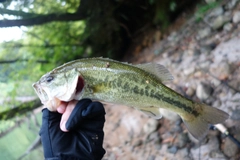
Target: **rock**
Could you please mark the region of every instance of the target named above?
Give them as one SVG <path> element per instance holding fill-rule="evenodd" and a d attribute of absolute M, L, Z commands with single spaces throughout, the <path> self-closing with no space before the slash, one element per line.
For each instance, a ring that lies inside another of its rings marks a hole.
<path fill-rule="evenodd" d="M 171 131 L 175 133 L 179 133 L 182 132 L 182 127 L 179 125 L 173 125 L 170 130 Z"/>
<path fill-rule="evenodd" d="M 160 108 L 160 112 L 163 116 L 165 118 L 171 121 L 176 121 L 180 119 L 180 116 L 174 112 L 172 112 L 168 110 Z"/>
<path fill-rule="evenodd" d="M 179 119 L 175 121 L 176 122 L 172 124 L 169 130 L 170 132 L 175 133 L 179 133 L 183 131 L 182 126 L 181 128 L 182 121 L 183 120 Z"/>
<path fill-rule="evenodd" d="M 168 151 L 169 153 L 176 154 L 176 153 L 178 150 L 179 149 L 175 146 L 170 146 L 169 148 L 168 146 Z"/>
<path fill-rule="evenodd" d="M 237 110 L 233 110 L 231 117 L 231 119 L 236 120 L 240 120 L 240 109 L 235 109 Z"/>
<path fill-rule="evenodd" d="M 158 131 L 154 132 L 150 133 L 151 134 L 147 136 L 145 144 L 146 143 L 147 143 L 151 141 L 154 141 L 155 144 L 159 144 L 161 141 L 161 136 L 160 136 Z"/>
<path fill-rule="evenodd" d="M 206 144 L 202 144 L 201 142 L 201 146 L 197 148 L 193 148 L 191 149 L 191 153 L 193 157 L 194 160 L 199 158 L 200 156 L 200 159 L 206 160 L 210 160 L 212 155 L 210 153 L 213 151 L 219 151 L 219 141 L 217 137 L 215 136 L 209 136 L 209 139 Z M 224 158 L 223 160 L 225 160 Z"/>
<path fill-rule="evenodd" d="M 168 36 L 167 40 L 173 42 L 175 42 L 179 40 L 179 38 L 177 32 L 173 32 Z"/>
<path fill-rule="evenodd" d="M 216 159 L 217 160 L 218 159 L 225 160 L 226 159 L 224 155 L 221 151 L 217 149 L 218 150 L 213 150 L 209 153 L 209 157 L 210 157 L 215 160 Z"/>
<path fill-rule="evenodd" d="M 233 23 L 237 24 L 238 23 L 240 22 L 240 11 L 238 11 L 233 14 L 233 20 L 232 18 Z"/>
<path fill-rule="evenodd" d="M 223 27 L 224 30 L 227 31 L 231 31 L 233 27 L 232 23 L 226 23 Z"/>
<path fill-rule="evenodd" d="M 154 148 L 157 150 L 161 150 L 162 146 L 161 142 L 159 141 L 155 141 L 154 144 Z"/>
<path fill-rule="evenodd" d="M 194 95 L 195 91 L 195 89 L 191 87 L 188 87 L 186 91 L 186 94 L 190 97 L 192 97 Z"/>
<path fill-rule="evenodd" d="M 190 142 L 188 135 L 188 133 L 181 133 L 179 134 L 178 134 L 174 143 L 174 145 L 178 147 L 178 148 L 182 148 L 189 142 Z"/>
<path fill-rule="evenodd" d="M 213 22 L 214 23 L 210 23 L 211 27 L 216 30 L 216 29 L 220 29 L 223 25 L 231 20 L 228 16 L 221 15 L 217 17 Z"/>
<path fill-rule="evenodd" d="M 201 71 L 196 71 L 194 74 L 195 79 L 196 78 L 199 78 L 203 76 L 203 72 Z"/>
<path fill-rule="evenodd" d="M 184 148 L 179 150 L 177 151 L 179 152 L 177 152 L 175 157 L 178 157 L 174 159 L 185 160 L 192 160 L 192 158 L 190 157 L 188 148 Z"/>
<path fill-rule="evenodd" d="M 158 125 L 158 121 L 154 119 L 150 118 L 147 122 L 143 127 L 143 129 L 144 133 L 148 135 L 149 134 L 155 131 L 156 131 Z"/>
<path fill-rule="evenodd" d="M 201 84 L 198 84 L 196 91 L 196 93 L 197 97 L 201 100 L 205 100 L 209 98 L 209 96 L 213 93 L 213 89 L 210 85 L 203 83 L 199 83 Z"/>
<path fill-rule="evenodd" d="M 184 68 L 183 73 L 187 76 L 195 72 L 195 68 L 194 67 L 190 67 L 185 69 Z"/>
<path fill-rule="evenodd" d="M 211 63 L 210 61 L 204 61 L 206 62 L 201 62 L 199 65 L 200 68 L 204 70 L 209 69 L 209 67 Z"/>
<path fill-rule="evenodd" d="M 230 0 L 226 5 L 226 7 L 225 8 L 229 10 L 233 9 L 234 6 L 235 8 L 235 4 L 236 5 L 238 0 Z"/>
<path fill-rule="evenodd" d="M 240 102 L 240 93 L 237 93 L 232 96 L 232 101 L 234 101 L 238 103 Z"/>
<path fill-rule="evenodd" d="M 218 7 L 212 10 L 208 16 L 207 14 L 207 18 L 210 17 L 208 18 L 212 17 L 210 18 L 215 17 L 222 15 L 223 15 L 224 11 L 223 7 L 221 6 L 219 7 Z"/>
<path fill-rule="evenodd" d="M 142 143 L 141 140 L 143 133 L 143 126 L 148 122 L 150 118 L 149 118 L 140 112 L 136 110 L 129 107 L 118 105 L 119 106 L 107 104 L 109 105 L 105 105 L 106 114 L 105 119 L 106 117 L 106 122 L 104 126 L 105 139 L 104 140 L 104 148 L 106 149 L 107 153 L 112 153 L 112 155 L 122 157 L 118 159 L 120 159 L 126 155 L 126 153 L 128 157 L 131 157 L 133 153 L 132 154 L 133 145 L 137 146 L 133 149 L 138 151 L 139 145 Z M 112 156 L 108 154 L 107 154 L 106 156 Z M 131 159 L 126 157 L 125 157 L 125 159 Z M 107 135 L 111 135 L 112 136 L 107 136 Z M 157 120 L 151 119 L 155 121 Z"/>
<path fill-rule="evenodd" d="M 198 37 L 196 38 L 201 39 L 202 39 L 210 35 L 211 31 L 211 29 L 212 28 L 209 27 L 205 28 L 201 30 L 198 31 Z"/>
<path fill-rule="evenodd" d="M 219 16 L 213 21 L 212 28 L 214 29 L 218 29 L 223 26 L 224 22 L 225 24 L 223 16 Z"/>
<path fill-rule="evenodd" d="M 133 143 L 133 147 L 136 148 L 134 147 L 141 146 L 143 143 L 144 142 L 140 139 L 138 140 L 137 141 Z"/>
<path fill-rule="evenodd" d="M 216 65 L 220 65 L 222 61 L 226 61 L 230 64 L 234 63 L 238 63 L 240 60 L 240 53 L 239 55 L 240 47 L 240 39 L 238 36 L 227 41 L 220 43 L 215 49 L 212 53 L 213 53 L 214 59 L 213 57 L 214 62 Z"/>
<path fill-rule="evenodd" d="M 232 80 L 229 83 L 230 86 L 232 86 L 232 88 L 235 88 L 235 89 L 240 90 L 240 77 L 239 76 L 240 75 L 240 72 L 238 74 L 235 74 L 235 75 L 239 75 L 236 77 L 238 80 L 235 80 L 235 78 L 232 78 Z M 240 71 L 240 70 L 239 70 Z"/>
<path fill-rule="evenodd" d="M 229 63 L 226 61 L 224 60 L 219 63 L 218 64 L 216 63 L 210 66 L 210 72 L 216 77 L 220 80 L 224 80 L 228 78 L 229 77 L 231 73 L 231 69 Z"/>
<path fill-rule="evenodd" d="M 223 148 L 223 152 L 226 156 L 230 157 L 234 157 L 238 152 L 239 154 L 239 148 L 238 147 L 231 139 L 227 138 L 226 138 Z"/>
<path fill-rule="evenodd" d="M 184 90 L 189 97 L 193 97 L 200 85 L 200 91 L 210 87 L 210 92 L 206 92 L 205 95 L 195 95 L 199 98 L 204 99 L 208 98 L 207 102 L 214 97 L 210 104 L 227 112 L 231 115 L 231 124 L 227 121 L 224 123 L 229 123 L 234 129 L 240 126 L 239 96 L 235 98 L 236 92 L 224 85 L 220 85 L 222 80 L 228 79 L 227 83 L 235 88 L 240 89 L 239 70 L 240 54 L 239 21 L 237 25 L 233 21 L 233 17 L 239 7 L 232 11 L 226 10 L 225 6 L 231 3 L 236 3 L 236 0 L 229 0 L 219 4 L 223 6 L 215 9 L 211 16 L 211 21 L 207 21 L 208 24 L 213 24 L 214 20 L 219 16 L 226 17 L 230 16 L 231 20 L 220 25 L 219 30 L 214 30 L 212 27 L 201 22 L 201 27 L 198 27 L 198 24 L 183 26 L 184 31 L 173 33 L 167 39 L 167 34 L 162 36 L 164 38 L 163 45 L 157 47 L 151 53 L 157 55 L 154 61 L 163 64 L 172 72 L 175 77 L 176 82 L 168 85 L 175 90 L 179 86 L 185 86 Z M 127 110 L 123 113 L 122 108 L 111 113 L 116 117 L 108 118 L 107 123 L 113 123 L 117 116 L 118 119 L 116 125 L 109 128 L 105 135 L 105 144 L 108 155 L 114 159 L 147 159 L 151 160 L 158 159 L 167 159 L 171 160 L 178 159 L 191 160 L 195 159 L 208 160 L 227 160 L 226 155 L 232 155 L 236 153 L 231 159 L 238 159 L 239 152 L 227 153 L 225 156 L 220 149 L 223 149 L 225 144 L 220 140 L 219 131 L 213 134 L 209 132 L 206 138 L 200 142 L 188 140 L 189 137 L 184 124 L 180 125 L 165 119 L 172 119 L 173 122 L 180 117 L 173 113 L 175 117 L 162 111 L 165 118 L 159 121 L 159 124 L 155 124 L 149 121 L 150 118 L 133 110 Z M 206 74 L 201 69 L 208 71 L 210 68 L 210 73 L 221 79 L 217 80 Z M 198 82 L 204 79 L 210 80 L 207 88 Z M 149 53 L 141 57 L 141 60 L 148 61 L 144 58 L 148 56 Z M 214 89 L 214 96 L 211 96 L 211 85 Z M 193 26 L 199 29 L 192 30 Z M 236 81 L 235 85 L 229 84 Z M 213 47 L 208 44 L 214 44 Z M 196 54 L 195 51 L 201 52 Z M 184 85 L 189 82 L 188 86 Z M 199 63 L 199 66 L 194 65 Z M 184 128 L 185 132 L 182 131 Z"/>
<path fill-rule="evenodd" d="M 150 155 L 147 160 L 155 160 L 156 157 L 154 155 Z"/>
<path fill-rule="evenodd" d="M 206 3 L 209 4 L 216 2 L 216 0 L 205 0 Z"/>
<path fill-rule="evenodd" d="M 212 79 L 211 82 L 215 87 L 219 86 L 221 83 L 221 81 L 217 79 Z"/>
<path fill-rule="evenodd" d="M 221 101 L 218 99 L 214 101 L 212 105 L 213 107 L 218 108 L 221 106 Z"/>

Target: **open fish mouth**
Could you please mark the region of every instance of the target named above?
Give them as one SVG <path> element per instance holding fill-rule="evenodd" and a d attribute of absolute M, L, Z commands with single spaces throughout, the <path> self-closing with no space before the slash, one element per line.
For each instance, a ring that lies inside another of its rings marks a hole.
<path fill-rule="evenodd" d="M 49 98 L 47 94 L 38 83 L 35 83 L 32 85 L 35 91 L 40 99 L 42 103 L 43 104 L 47 103 L 49 100 Z"/>
<path fill-rule="evenodd" d="M 42 104 L 46 104 L 57 99 L 59 100 L 57 101 L 65 101 L 67 102 L 73 100 L 71 99 L 79 100 L 82 96 L 84 89 L 85 83 L 83 77 L 79 76 L 76 79 L 76 81 L 72 88 L 68 86 L 66 88 L 68 89 L 64 90 L 57 90 L 57 88 L 53 89 L 55 90 L 59 91 L 58 92 L 59 93 L 63 92 L 65 94 L 60 95 L 56 95 L 57 92 L 55 92 L 56 93 L 52 95 L 48 92 L 44 90 L 46 89 L 41 85 L 40 81 L 37 82 L 32 85 L 36 93 L 40 100 L 41 100 Z"/>

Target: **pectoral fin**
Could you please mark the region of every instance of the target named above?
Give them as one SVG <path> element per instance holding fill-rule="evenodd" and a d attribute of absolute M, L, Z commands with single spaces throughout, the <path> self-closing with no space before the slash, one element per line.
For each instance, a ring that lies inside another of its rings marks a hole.
<path fill-rule="evenodd" d="M 145 108 L 140 108 L 139 110 L 141 111 L 147 115 L 155 119 L 161 119 L 162 117 L 161 113 L 160 112 L 159 108 L 150 106 L 151 107 Z"/>

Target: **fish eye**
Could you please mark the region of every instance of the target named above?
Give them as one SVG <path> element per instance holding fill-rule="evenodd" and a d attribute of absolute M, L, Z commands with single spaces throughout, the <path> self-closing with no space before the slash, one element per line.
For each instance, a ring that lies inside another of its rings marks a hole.
<path fill-rule="evenodd" d="M 53 76 L 48 76 L 47 78 L 46 76 L 46 81 L 49 83 L 50 82 L 54 79 Z"/>

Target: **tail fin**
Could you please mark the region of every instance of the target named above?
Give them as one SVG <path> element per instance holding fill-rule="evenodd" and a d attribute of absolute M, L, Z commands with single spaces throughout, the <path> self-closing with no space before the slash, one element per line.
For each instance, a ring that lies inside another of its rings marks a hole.
<path fill-rule="evenodd" d="M 228 120 L 229 115 L 225 112 L 216 108 L 205 105 L 206 104 L 195 103 L 194 106 L 195 104 L 194 108 L 198 108 L 200 107 L 202 108 L 202 112 L 198 116 L 194 118 L 194 120 L 189 121 L 184 119 L 184 117 L 182 117 L 183 120 L 189 131 L 196 139 L 200 140 L 206 136 L 208 129 L 209 131 L 209 126 L 210 124 L 214 124 L 223 123 L 227 118 Z"/>

